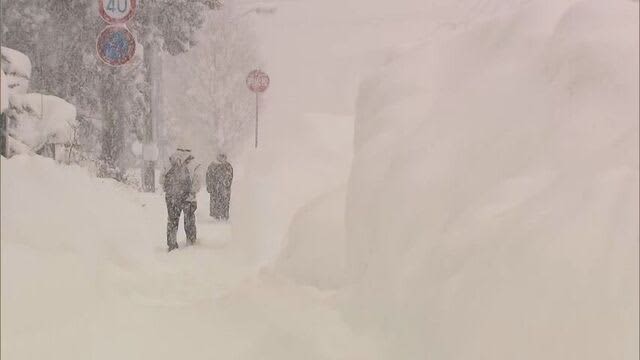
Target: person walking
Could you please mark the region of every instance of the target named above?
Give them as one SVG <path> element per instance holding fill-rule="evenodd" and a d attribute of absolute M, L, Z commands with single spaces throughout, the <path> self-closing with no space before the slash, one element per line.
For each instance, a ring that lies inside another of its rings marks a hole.
<path fill-rule="evenodd" d="M 182 148 L 178 148 L 176 152 L 169 157 L 170 164 L 169 168 L 164 171 L 160 179 L 163 188 L 165 192 L 165 197 L 168 215 L 167 226 L 167 238 L 168 252 L 178 248 L 177 239 L 178 226 L 181 213 L 184 212 L 184 226 L 188 244 L 195 244 L 197 232 L 196 234 L 195 212 L 197 208 L 196 194 L 199 189 L 199 181 L 197 171 L 199 166 L 195 162 L 190 150 Z"/>
<path fill-rule="evenodd" d="M 227 160 L 226 154 L 220 153 L 217 157 L 217 161 L 213 161 L 208 167 L 206 177 L 207 190 L 210 195 L 210 216 L 217 220 L 229 220 L 229 212 L 231 191 L 231 187 L 233 178 L 233 168 Z"/>

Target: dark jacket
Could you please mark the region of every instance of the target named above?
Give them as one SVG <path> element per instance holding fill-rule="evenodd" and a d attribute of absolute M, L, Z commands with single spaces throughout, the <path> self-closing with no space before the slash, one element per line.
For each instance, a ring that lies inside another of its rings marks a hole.
<path fill-rule="evenodd" d="M 194 158 L 190 153 L 182 151 L 178 151 L 170 157 L 170 167 L 164 171 L 160 179 L 162 185 L 167 197 L 178 200 L 187 201 L 195 201 L 195 194 L 199 188 L 199 183 L 197 173 L 198 165 L 193 162 Z"/>
<path fill-rule="evenodd" d="M 219 163 L 214 161 L 209 166 L 207 170 L 206 177 L 207 192 L 211 194 L 218 193 L 224 191 L 229 191 L 232 183 L 233 177 L 233 169 L 230 163 L 224 161 Z"/>

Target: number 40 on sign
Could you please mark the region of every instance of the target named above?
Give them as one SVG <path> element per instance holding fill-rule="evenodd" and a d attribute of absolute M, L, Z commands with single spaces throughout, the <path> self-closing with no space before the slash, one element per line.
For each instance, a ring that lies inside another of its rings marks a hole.
<path fill-rule="evenodd" d="M 108 24 L 119 24 L 124 23 L 129 20 L 134 16 L 137 5 L 137 0 L 99 0 L 100 15 Z"/>

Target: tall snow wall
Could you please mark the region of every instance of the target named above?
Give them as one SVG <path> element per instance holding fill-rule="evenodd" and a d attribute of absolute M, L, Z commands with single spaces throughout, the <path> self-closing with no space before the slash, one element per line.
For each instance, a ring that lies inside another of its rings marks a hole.
<path fill-rule="evenodd" d="M 427 41 L 400 55 L 361 85 L 357 105 L 354 159 L 347 195 L 346 215 L 348 272 L 353 285 L 344 298 L 346 316 L 363 330 L 379 335 L 388 350 L 387 359 L 637 359 L 638 351 L 638 3 L 629 1 L 587 1 L 552 5 L 534 1 L 508 16 L 500 16 Z"/>

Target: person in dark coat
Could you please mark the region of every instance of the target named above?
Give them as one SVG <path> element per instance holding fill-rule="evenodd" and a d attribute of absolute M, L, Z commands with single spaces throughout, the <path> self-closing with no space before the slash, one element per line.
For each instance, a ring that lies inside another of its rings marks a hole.
<path fill-rule="evenodd" d="M 188 243 L 193 244 L 196 240 L 196 233 L 195 212 L 197 208 L 196 195 L 199 188 L 199 182 L 196 172 L 198 167 L 195 163 L 190 151 L 186 149 L 178 149 L 174 154 L 170 156 L 170 164 L 169 168 L 165 170 L 160 179 L 162 185 L 165 192 L 165 197 L 168 215 L 167 228 L 167 244 L 170 251 L 178 248 L 177 239 L 176 240 L 179 221 L 181 213 L 184 212 L 184 226 Z"/>
<path fill-rule="evenodd" d="M 219 154 L 217 157 L 217 161 L 213 161 L 209 166 L 207 170 L 206 179 L 207 190 L 210 195 L 210 216 L 218 220 L 229 220 L 229 209 L 231 192 L 231 188 L 233 177 L 233 169 L 225 154 Z"/>

